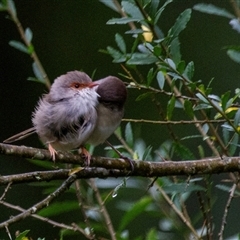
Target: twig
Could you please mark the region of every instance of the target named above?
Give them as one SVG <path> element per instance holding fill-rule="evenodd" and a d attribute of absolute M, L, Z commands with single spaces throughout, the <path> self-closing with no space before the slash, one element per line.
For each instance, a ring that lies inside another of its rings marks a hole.
<path fill-rule="evenodd" d="M 9 5 L 9 1 L 8 0 L 7 7 L 7 11 L 15 24 L 24 43 L 31 51 L 30 55 L 35 63 L 38 69 L 39 70 L 47 88 L 50 89 L 51 84 L 49 79 L 38 57 L 31 42 L 30 43 L 26 37 L 25 32 L 23 28 L 21 23 L 18 18 L 17 15 Z"/>
<path fill-rule="evenodd" d="M 111 240 L 116 240 L 116 234 L 109 215 L 103 201 L 102 200 L 101 195 L 98 189 L 95 184 L 94 180 L 92 179 L 90 179 L 90 181 L 91 187 L 92 187 L 96 197 L 98 203 L 100 207 L 100 212 L 101 212 L 103 216 L 109 233 L 111 237 Z"/>
<path fill-rule="evenodd" d="M 230 190 L 230 192 L 229 197 L 224 210 L 224 214 L 222 220 L 222 222 L 219 234 L 218 233 L 219 239 L 219 240 L 223 240 L 223 235 L 225 226 L 227 222 L 226 220 L 228 213 L 228 211 L 230 207 L 230 205 L 233 199 L 235 191 L 237 187 L 239 179 L 238 179 L 236 183 L 235 182 Z"/>
<path fill-rule="evenodd" d="M 0 228 L 4 228 L 8 226 L 13 223 L 17 222 L 29 216 L 30 216 L 43 208 L 48 206 L 50 203 L 51 202 L 60 195 L 65 192 L 76 179 L 78 177 L 74 174 L 70 176 L 62 183 L 62 185 L 51 194 L 49 195 L 44 199 L 38 203 L 34 205 L 30 208 L 20 214 L 13 216 L 8 220 L 4 221 L 5 222 L 0 223 Z"/>
<path fill-rule="evenodd" d="M 165 199 L 175 212 L 191 231 L 195 238 L 193 239 L 197 238 L 195 239 L 201 239 L 198 235 L 198 234 L 192 225 L 185 217 L 182 212 L 178 209 L 169 197 L 162 188 L 158 185 L 157 186 L 158 190 L 159 190 L 163 197 Z"/>
<path fill-rule="evenodd" d="M 83 230 L 79 231 L 80 230 L 76 228 L 65 224 L 64 223 L 60 223 L 52 220 L 48 218 L 43 217 L 36 214 L 31 214 L 31 217 L 35 218 L 44 222 L 46 222 L 54 226 L 54 227 L 58 227 L 64 229 L 75 231 L 78 231 L 84 234 L 85 232 Z M 23 208 L 12 204 L 4 201 L 0 201 L 0 204 L 9 208 L 16 210 L 20 212 L 24 212 L 27 210 Z"/>
<path fill-rule="evenodd" d="M 13 182 L 9 182 L 4 190 L 4 191 L 1 197 L 0 196 L 0 200 L 1 202 L 4 198 L 10 187 L 12 183 Z"/>

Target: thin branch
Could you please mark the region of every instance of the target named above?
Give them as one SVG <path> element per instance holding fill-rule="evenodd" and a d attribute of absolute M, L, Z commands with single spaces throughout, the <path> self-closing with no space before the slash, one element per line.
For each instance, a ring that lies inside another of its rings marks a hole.
<path fill-rule="evenodd" d="M 122 121 L 127 122 L 144 123 L 158 124 L 163 125 L 171 124 L 174 125 L 194 124 L 198 124 L 213 123 L 223 123 L 227 121 L 225 119 L 213 120 L 205 119 L 207 120 L 188 120 L 170 121 L 169 120 L 163 121 L 152 120 L 144 119 L 122 119 Z"/>
<path fill-rule="evenodd" d="M 234 0 L 230 0 L 230 4 L 231 4 L 237 18 L 240 19 L 240 10 L 238 5 L 236 1 Z"/>
<path fill-rule="evenodd" d="M 31 51 L 30 55 L 37 67 L 41 75 L 44 80 L 45 84 L 48 89 L 50 89 L 51 84 L 49 79 L 38 57 L 31 42 L 29 42 L 25 34 L 25 32 L 23 28 L 21 23 L 18 18 L 17 15 L 9 5 L 9 0 L 7 6 L 7 11 L 11 18 L 15 24 L 22 39 L 24 43 L 28 48 L 29 49 L 31 49 Z"/>
<path fill-rule="evenodd" d="M 226 204 L 224 211 L 224 215 L 223 215 L 221 227 L 220 231 L 218 235 L 219 236 L 219 240 L 223 240 L 224 239 L 223 236 L 224 231 L 226 223 L 227 223 L 226 219 L 228 214 L 228 211 L 230 207 L 230 205 L 233 199 L 235 191 L 237 187 L 239 179 L 238 179 L 236 183 L 234 183 L 230 191 L 229 197 Z"/>
<path fill-rule="evenodd" d="M 34 205 L 25 211 L 15 216 L 11 216 L 11 218 L 1 223 L 0 224 L 0 229 L 8 226 L 13 223 L 17 222 L 29 216 L 30 216 L 43 208 L 48 206 L 50 202 L 51 202 L 56 198 L 58 197 L 68 189 L 72 183 L 76 180 L 77 176 L 74 174 L 70 176 L 62 183 L 62 185 L 51 194 L 49 195 L 44 199 L 38 203 Z"/>
<path fill-rule="evenodd" d="M 48 218 L 43 217 L 36 214 L 31 214 L 31 217 L 35 218 L 44 222 L 46 222 L 54 226 L 54 227 L 58 227 L 62 229 L 65 229 L 74 231 L 78 231 L 85 235 L 86 233 L 82 230 L 79 231 L 79 228 L 78 228 L 64 224 L 65 223 L 60 223 L 55 221 Z M 0 204 L 9 208 L 12 209 L 16 210 L 23 213 L 24 212 L 27 210 L 23 208 L 12 204 L 4 201 L 0 201 Z M 73 223 L 72 225 L 74 225 Z"/>
<path fill-rule="evenodd" d="M 109 233 L 111 237 L 111 240 L 116 240 L 116 233 L 113 226 L 111 219 L 105 206 L 105 204 L 102 199 L 99 190 L 96 186 L 94 180 L 95 179 L 90 179 L 90 184 L 93 189 L 94 192 L 98 203 L 100 207 L 100 212 L 101 212 L 103 216 Z"/>

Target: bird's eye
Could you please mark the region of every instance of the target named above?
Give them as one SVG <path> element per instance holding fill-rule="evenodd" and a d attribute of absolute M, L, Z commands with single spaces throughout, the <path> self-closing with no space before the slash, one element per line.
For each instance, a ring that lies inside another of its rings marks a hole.
<path fill-rule="evenodd" d="M 80 87 L 80 84 L 78 83 L 74 83 L 73 87 L 77 89 L 81 88 Z"/>

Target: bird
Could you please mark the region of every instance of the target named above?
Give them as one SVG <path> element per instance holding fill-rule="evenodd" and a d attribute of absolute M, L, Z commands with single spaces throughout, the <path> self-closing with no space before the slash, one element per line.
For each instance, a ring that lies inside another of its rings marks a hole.
<path fill-rule="evenodd" d="M 14 142 L 24 138 L 36 132 L 41 140 L 50 152 L 51 156 L 54 162 L 58 150 L 67 151 L 80 148 L 87 159 L 87 165 L 89 165 L 91 156 L 83 146 L 88 143 L 96 146 L 104 142 L 116 129 L 119 125 L 124 114 L 124 107 L 127 97 L 127 92 L 126 87 L 122 81 L 117 77 L 111 76 L 95 81 L 93 81 L 86 73 L 74 70 L 66 73 L 55 79 L 48 94 L 44 94 L 40 99 L 32 115 L 32 119 L 33 127 L 9 138 L 4 141 L 6 143 Z"/>

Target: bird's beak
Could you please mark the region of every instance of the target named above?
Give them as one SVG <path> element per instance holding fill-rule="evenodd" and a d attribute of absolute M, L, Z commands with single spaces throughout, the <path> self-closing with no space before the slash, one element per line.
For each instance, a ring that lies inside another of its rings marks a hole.
<path fill-rule="evenodd" d="M 92 88 L 99 85 L 99 83 L 95 82 L 93 82 L 89 84 L 88 87 L 91 88 Z"/>

